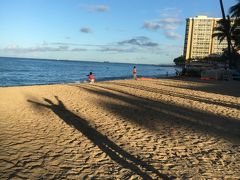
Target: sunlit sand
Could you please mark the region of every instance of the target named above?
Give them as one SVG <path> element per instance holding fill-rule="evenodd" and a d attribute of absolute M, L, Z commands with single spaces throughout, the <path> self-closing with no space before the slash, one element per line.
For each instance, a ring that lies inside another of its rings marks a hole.
<path fill-rule="evenodd" d="M 240 140 L 240 84 L 236 81 L 202 81 L 194 79 L 149 79 L 147 80 L 123 80 L 85 84 L 50 85 L 0 88 L 0 179 L 17 178 L 37 179 L 41 178 L 48 179 L 89 179 L 93 178 L 100 179 L 157 179 L 178 178 L 182 179 L 191 178 L 217 178 L 238 179 L 240 175 Z"/>

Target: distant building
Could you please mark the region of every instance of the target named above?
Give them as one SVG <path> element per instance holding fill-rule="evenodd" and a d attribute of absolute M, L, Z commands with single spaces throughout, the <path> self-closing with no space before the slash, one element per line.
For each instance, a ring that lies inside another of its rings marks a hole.
<path fill-rule="evenodd" d="M 191 59 L 203 58 L 208 56 L 212 54 L 222 54 L 224 49 L 227 47 L 227 43 L 226 39 L 219 43 L 219 41 L 216 37 L 212 38 L 212 34 L 214 33 L 214 29 L 219 24 L 216 22 L 220 20 L 220 18 L 210 18 L 206 16 L 197 16 L 195 17 L 186 19 L 186 29 L 185 36 L 184 51 L 183 53 L 186 60 Z"/>

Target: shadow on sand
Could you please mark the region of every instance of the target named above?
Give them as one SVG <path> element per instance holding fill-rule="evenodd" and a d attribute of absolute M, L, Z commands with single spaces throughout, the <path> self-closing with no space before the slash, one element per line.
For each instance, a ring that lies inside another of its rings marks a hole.
<path fill-rule="evenodd" d="M 166 175 L 161 173 L 157 170 L 151 165 L 150 165 L 138 158 L 130 154 L 116 144 L 105 136 L 90 126 L 87 121 L 78 116 L 70 111 L 66 108 L 61 100 L 56 96 L 55 97 L 57 101 L 57 104 L 54 104 L 51 100 L 44 98 L 45 103 L 41 103 L 30 100 L 27 101 L 35 105 L 44 107 L 50 109 L 58 116 L 70 126 L 75 128 L 76 129 L 84 135 L 90 140 L 91 140 L 93 144 L 97 146 L 104 152 L 114 161 L 123 167 L 128 169 L 142 177 L 144 179 L 153 179 L 144 171 L 149 171 L 156 174 L 159 178 L 166 179 L 172 179 L 175 177 L 169 177 Z"/>
<path fill-rule="evenodd" d="M 200 132 L 219 136 L 225 138 L 229 140 L 235 140 L 239 141 L 240 133 L 240 123 L 238 120 L 212 114 L 207 112 L 201 111 L 179 106 L 164 102 L 155 101 L 136 96 L 129 93 L 121 90 L 121 88 L 118 89 L 107 87 L 102 86 L 97 84 L 93 86 L 78 87 L 90 93 L 98 95 L 104 97 L 104 99 L 109 98 L 116 100 L 123 103 L 127 105 L 113 103 L 108 101 L 98 103 L 109 111 L 117 114 L 125 118 L 140 124 L 148 128 L 153 129 L 153 125 L 152 118 L 158 119 L 158 121 L 166 123 L 172 126 L 174 125 L 187 127 Z M 152 115 L 150 119 L 149 114 Z"/>
<path fill-rule="evenodd" d="M 240 105 L 238 104 L 224 102 L 210 99 L 210 98 L 203 97 L 195 95 L 194 96 L 190 95 L 187 94 L 187 92 L 185 93 L 176 92 L 168 90 L 161 89 L 156 87 L 156 88 L 144 86 L 142 85 L 133 85 L 124 83 L 116 82 L 118 83 L 113 82 L 111 83 L 119 86 L 128 87 L 136 89 L 143 90 L 155 93 L 158 93 L 171 96 L 178 97 L 191 100 L 202 102 L 209 104 L 217 105 L 222 106 L 239 109 L 240 107 Z M 155 83 L 157 85 L 169 87 L 179 88 L 183 88 L 183 87 L 179 86 L 176 86 L 167 84 L 163 84 Z M 189 88 L 185 88 L 184 87 L 185 90 Z M 202 88 L 204 88 L 203 86 Z M 191 90 L 193 90 L 192 88 Z"/>
<path fill-rule="evenodd" d="M 190 83 L 194 81 L 195 82 L 200 83 L 203 85 L 201 86 L 183 85 L 173 86 L 174 87 L 186 89 L 195 90 L 204 92 L 213 93 L 231 96 L 238 97 L 240 97 L 240 91 L 239 93 L 240 85 L 239 81 L 233 80 L 229 81 L 213 80 L 201 80 L 200 78 L 184 77 L 182 78 L 171 78 L 170 80 L 180 81 L 185 82 L 190 82 Z M 231 86 L 231 88 L 228 87 Z"/>

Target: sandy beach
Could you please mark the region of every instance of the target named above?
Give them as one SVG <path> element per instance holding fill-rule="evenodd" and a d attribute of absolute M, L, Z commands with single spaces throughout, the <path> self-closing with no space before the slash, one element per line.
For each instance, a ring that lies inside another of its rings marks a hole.
<path fill-rule="evenodd" d="M 123 80 L 100 82 L 93 84 L 73 84 L 12 87 L 0 88 L 0 179 L 172 179 L 176 178 L 183 179 L 222 179 L 240 179 L 240 81 L 205 81 L 185 78 L 187 79 L 157 79 L 136 81 L 132 80 Z"/>

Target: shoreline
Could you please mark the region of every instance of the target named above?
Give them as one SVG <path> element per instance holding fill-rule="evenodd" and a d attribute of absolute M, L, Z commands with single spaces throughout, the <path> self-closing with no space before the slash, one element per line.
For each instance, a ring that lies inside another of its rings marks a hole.
<path fill-rule="evenodd" d="M 154 179 L 165 178 L 221 178 L 238 179 L 240 175 L 238 171 L 240 162 L 240 96 L 239 92 L 240 84 L 236 81 L 225 82 L 221 81 L 203 81 L 196 79 L 160 78 L 160 79 L 136 81 L 132 80 L 124 80 L 104 81 L 93 84 L 63 84 L 24 86 L 0 88 L 0 138 L 1 142 L 0 151 L 0 179 L 15 178 L 25 178 L 32 179 L 43 178 L 47 179 L 56 178 L 68 179 L 95 178 L 104 179 L 108 178 L 119 179 L 123 178 L 134 179 L 150 178 Z"/>
<path fill-rule="evenodd" d="M 61 83 L 56 83 L 40 84 L 29 84 L 17 85 L 9 86 L 11 85 L 4 86 L 0 86 L 0 88 L 11 87 L 17 87 L 34 86 L 51 85 L 56 85 L 73 84 L 83 84 L 88 83 L 86 78 L 86 80 L 84 81 L 80 81 Z M 105 82 L 119 80 L 132 80 L 132 77 L 130 76 L 128 77 L 121 77 L 111 78 L 107 78 L 99 79 L 101 80 L 95 79 L 97 80 L 96 83 L 101 82 Z M 152 76 L 145 76 L 143 77 L 150 78 L 162 79 L 165 78 L 173 78 L 176 76 L 173 74 L 171 74 L 167 76 L 166 75 Z M 137 78 L 141 78 L 144 76 L 140 76 Z"/>

